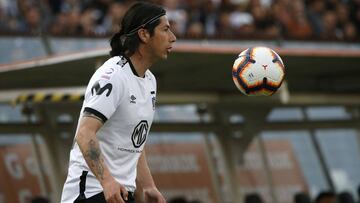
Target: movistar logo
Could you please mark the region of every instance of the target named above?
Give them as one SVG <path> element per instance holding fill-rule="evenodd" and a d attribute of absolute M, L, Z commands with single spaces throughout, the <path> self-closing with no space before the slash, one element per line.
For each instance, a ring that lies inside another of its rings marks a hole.
<path fill-rule="evenodd" d="M 110 94 L 112 90 L 112 86 L 113 87 L 111 83 L 107 83 L 104 87 L 100 87 L 99 81 L 97 81 L 93 86 L 91 89 L 91 93 L 93 96 L 96 92 L 96 95 L 100 95 L 104 93 L 107 89 L 106 97 L 108 97 Z"/>

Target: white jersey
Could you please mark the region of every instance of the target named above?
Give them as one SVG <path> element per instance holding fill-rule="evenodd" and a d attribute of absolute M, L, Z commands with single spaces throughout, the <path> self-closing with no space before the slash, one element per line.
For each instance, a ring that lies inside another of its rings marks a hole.
<path fill-rule="evenodd" d="M 115 56 L 109 59 L 96 71 L 90 80 L 86 90 L 84 100 L 79 119 L 81 118 L 84 111 L 92 113 L 103 120 L 104 124 L 97 133 L 101 151 L 112 176 L 130 192 L 134 192 L 136 187 L 135 182 L 137 171 L 137 163 L 140 155 L 144 147 L 153 119 L 155 109 L 156 93 L 156 80 L 153 74 L 147 69 L 144 78 L 138 76 L 130 60 L 124 57 Z M 62 203 L 72 203 L 79 196 L 91 197 L 103 191 L 102 187 L 86 163 L 77 143 L 75 142 L 70 154 L 68 175 L 62 193 Z"/>

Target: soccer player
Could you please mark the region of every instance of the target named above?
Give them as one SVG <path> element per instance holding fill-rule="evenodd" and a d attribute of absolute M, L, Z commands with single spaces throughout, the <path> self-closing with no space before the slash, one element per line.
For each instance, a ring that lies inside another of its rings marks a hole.
<path fill-rule="evenodd" d="M 154 116 L 156 96 L 156 79 L 149 69 L 158 59 L 166 59 L 171 50 L 176 38 L 170 29 L 169 23 L 164 9 L 154 4 L 140 2 L 134 4 L 126 13 L 123 18 L 120 31 L 111 38 L 110 43 L 112 49 L 110 52 L 111 58 L 104 63 L 92 76 L 87 87 L 74 141 L 74 145 L 70 153 L 68 176 L 64 185 L 61 203 L 86 202 L 134 203 L 134 192 L 137 186 L 143 189 L 142 193 L 146 203 L 154 202 L 159 203 L 165 203 L 165 199 L 156 187 L 148 167 L 144 147 Z"/>

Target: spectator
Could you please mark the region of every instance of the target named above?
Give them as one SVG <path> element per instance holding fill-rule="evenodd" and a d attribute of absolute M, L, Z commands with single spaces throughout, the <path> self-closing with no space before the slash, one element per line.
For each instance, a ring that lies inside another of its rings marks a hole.
<path fill-rule="evenodd" d="M 53 23 L 50 27 L 49 30 L 51 34 L 56 35 L 60 35 L 65 34 L 64 31 L 65 31 L 67 26 L 68 26 L 67 15 L 64 13 L 59 13 L 55 18 L 54 22 Z"/>
<path fill-rule="evenodd" d="M 216 34 L 217 28 L 216 30 L 218 15 L 218 10 L 213 0 L 206 0 L 204 11 L 206 14 L 204 20 L 204 31 L 206 36 L 210 37 L 214 37 Z"/>
<path fill-rule="evenodd" d="M 19 11 L 16 1 L 0 1 L 0 30 L 4 31 L 5 32 L 20 31 L 21 26 L 21 22 L 17 19 L 19 19 Z"/>
<path fill-rule="evenodd" d="M 315 203 L 337 203 L 337 201 L 335 193 L 331 191 L 326 191 L 319 193 L 315 200 Z"/>
<path fill-rule="evenodd" d="M 62 12 L 75 11 L 80 13 L 80 12 L 83 8 L 82 3 L 81 5 L 81 1 L 73 0 L 63 0 L 61 4 L 61 6 L 60 11 Z"/>
<path fill-rule="evenodd" d="M 295 194 L 294 199 L 294 203 L 312 203 L 310 196 L 306 193 L 302 192 Z"/>
<path fill-rule="evenodd" d="M 232 28 L 235 32 L 235 34 L 240 36 L 243 35 L 248 35 L 254 32 L 254 26 L 253 28 L 254 21 L 253 17 L 246 9 L 246 4 L 242 3 L 241 5 L 240 3 L 234 7 L 236 8 L 234 11 L 230 12 L 229 21 L 230 19 L 230 24 Z"/>
<path fill-rule="evenodd" d="M 235 35 L 235 32 L 232 26 L 231 25 L 230 19 L 230 15 L 228 12 L 222 11 L 219 15 L 219 19 L 217 29 L 217 36 L 221 38 L 229 38 Z"/>
<path fill-rule="evenodd" d="M 286 35 L 287 31 L 286 28 L 286 24 L 291 21 L 291 16 L 290 12 L 291 8 L 291 1 L 287 0 L 279 0 L 274 3 L 272 7 L 273 13 L 275 20 L 276 21 L 278 22 L 280 29 L 282 35 Z"/>
<path fill-rule="evenodd" d="M 114 33 L 118 31 L 120 29 L 119 26 L 123 16 L 128 7 L 123 3 L 115 2 L 110 5 L 109 9 L 106 14 L 106 16 L 105 16 L 101 26 L 105 33 Z"/>
<path fill-rule="evenodd" d="M 350 18 L 353 23 L 354 23 L 355 27 L 357 27 L 357 31 L 359 34 L 360 30 L 360 0 L 352 0 L 352 2 L 351 0 L 349 4 L 350 12 Z"/>
<path fill-rule="evenodd" d="M 261 197 L 258 193 L 249 193 L 251 194 L 246 194 L 245 196 L 244 203 L 262 203 L 264 202 Z"/>
<path fill-rule="evenodd" d="M 325 4 L 323 0 L 309 0 L 309 1 L 307 9 L 307 16 L 309 20 L 310 24 L 312 28 L 313 34 L 315 37 L 319 37 L 322 32 L 323 32 L 322 19 L 321 17 L 325 10 Z"/>
<path fill-rule="evenodd" d="M 29 33 L 38 34 L 41 28 L 41 21 L 40 23 L 41 15 L 39 9 L 36 7 L 29 7 L 27 11 L 25 13 L 25 31 Z"/>
<path fill-rule="evenodd" d="M 339 30 L 336 25 L 337 25 L 337 17 L 333 11 L 326 11 L 322 17 L 322 23 L 323 29 L 320 35 L 320 37 L 321 39 L 330 40 L 340 39 L 341 38 L 341 34 Z"/>
<path fill-rule="evenodd" d="M 357 30 L 354 24 L 350 22 L 349 22 L 345 24 L 343 28 L 343 39 L 347 41 L 355 41 L 357 38 Z"/>
<path fill-rule="evenodd" d="M 338 194 L 338 203 L 356 203 L 354 198 L 352 194 L 349 192 L 342 192 Z"/>
<path fill-rule="evenodd" d="M 294 0 L 291 6 L 289 7 L 291 8 L 290 13 L 290 17 L 287 22 L 285 22 L 286 29 L 287 31 L 287 35 L 289 38 L 302 39 L 310 38 L 312 35 L 312 29 L 309 22 L 308 21 L 305 12 L 305 6 L 302 0 Z"/>
<path fill-rule="evenodd" d="M 49 200 L 43 197 L 36 197 L 32 199 L 31 198 L 31 203 L 49 203 Z"/>
<path fill-rule="evenodd" d="M 338 19 L 338 23 L 337 27 L 341 28 L 341 29 L 345 27 L 346 24 L 350 21 L 350 17 L 349 14 L 350 14 L 348 6 L 342 3 L 339 3 L 337 6 L 335 11 Z"/>
<path fill-rule="evenodd" d="M 188 30 L 187 28 L 186 36 L 189 38 L 199 39 L 204 37 L 204 28 L 202 23 L 198 21 L 196 21 L 192 22 L 192 23 L 188 25 Z"/>
<path fill-rule="evenodd" d="M 271 12 L 264 7 L 260 5 L 253 5 L 251 8 L 251 13 L 254 19 L 254 28 L 255 26 L 254 34 L 258 37 L 274 38 L 278 37 L 280 33 L 280 29 L 276 26 L 274 18 Z M 261 33 L 261 36 L 257 35 Z"/>
<path fill-rule="evenodd" d="M 99 18 L 98 13 L 95 9 L 91 8 L 87 8 L 87 9 L 83 11 L 81 16 L 80 19 L 80 26 L 82 34 L 86 36 L 90 36 L 95 34 L 98 33 L 98 34 L 102 32 L 97 32 L 95 31 L 96 27 L 96 22 L 98 19 Z"/>
<path fill-rule="evenodd" d="M 176 197 L 172 199 L 167 203 L 188 203 L 186 199 L 183 197 Z"/>
<path fill-rule="evenodd" d="M 82 34 L 82 30 L 80 25 L 80 21 L 81 15 L 75 10 L 71 10 L 71 11 L 59 13 L 54 22 L 50 28 L 50 33 L 54 35 L 77 36 L 78 36 Z"/>
<path fill-rule="evenodd" d="M 179 0 L 164 0 L 163 3 L 168 15 L 168 20 L 172 22 L 172 27 L 175 32 L 174 33 L 178 35 L 182 36 L 185 34 L 186 30 L 186 22 L 188 17 L 186 11 L 182 8 L 181 8 Z"/>

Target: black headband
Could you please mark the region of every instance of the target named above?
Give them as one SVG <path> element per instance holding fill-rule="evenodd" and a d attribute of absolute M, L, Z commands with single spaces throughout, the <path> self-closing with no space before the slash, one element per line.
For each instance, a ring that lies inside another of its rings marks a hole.
<path fill-rule="evenodd" d="M 162 13 L 161 13 L 148 20 L 148 21 L 137 27 L 126 34 L 124 35 L 127 37 L 128 37 L 136 33 L 139 29 L 143 28 L 147 25 L 152 23 L 159 19 L 161 17 L 165 15 L 166 13 L 164 12 Z"/>

